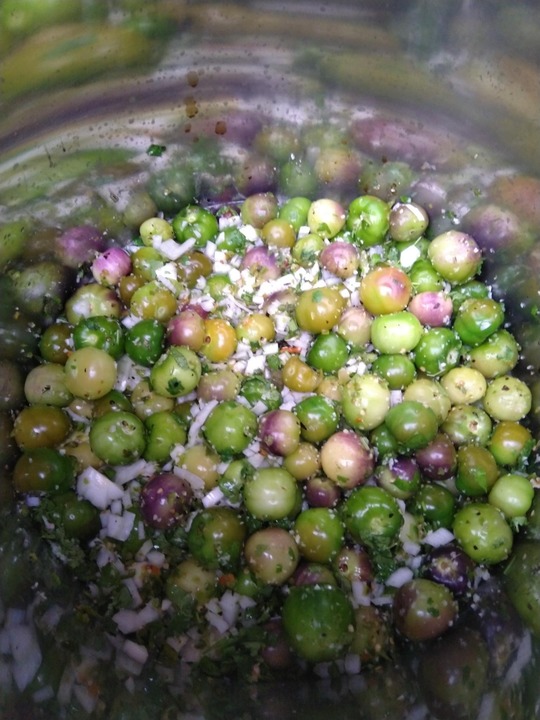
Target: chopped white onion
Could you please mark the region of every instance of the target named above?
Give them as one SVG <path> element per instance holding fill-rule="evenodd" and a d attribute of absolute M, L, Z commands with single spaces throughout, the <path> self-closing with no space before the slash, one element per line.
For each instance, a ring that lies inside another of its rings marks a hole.
<path fill-rule="evenodd" d="M 124 643 L 122 647 L 123 652 L 129 657 L 137 663 L 141 665 L 145 664 L 149 656 L 149 651 L 145 646 L 128 639 Z"/>
<path fill-rule="evenodd" d="M 132 694 L 135 692 L 136 688 L 135 681 L 133 677 L 129 676 L 126 680 L 124 684 L 125 688 Z"/>
<path fill-rule="evenodd" d="M 175 295 L 177 291 L 178 275 L 177 265 L 173 262 L 170 262 L 156 269 L 155 274 L 158 281 Z"/>
<path fill-rule="evenodd" d="M 100 548 L 96 557 L 96 565 L 100 568 L 104 567 L 112 562 L 113 555 L 110 549 L 102 545 Z"/>
<path fill-rule="evenodd" d="M 22 608 L 8 608 L 6 613 L 6 617 L 5 626 L 8 628 L 17 625 L 24 624 L 26 620 L 26 610 Z"/>
<path fill-rule="evenodd" d="M 134 315 L 126 315 L 121 321 L 123 326 L 128 329 L 132 328 L 135 325 L 139 322 L 139 318 L 138 318 Z"/>
<path fill-rule="evenodd" d="M 225 500 L 225 495 L 219 487 L 215 487 L 210 491 L 202 498 L 202 502 L 203 506 L 207 508 L 217 505 Z"/>
<path fill-rule="evenodd" d="M 426 534 L 424 538 L 424 542 L 429 545 L 433 547 L 438 547 L 446 545 L 454 540 L 454 536 L 452 532 L 446 528 L 441 527 Z"/>
<path fill-rule="evenodd" d="M 277 354 L 279 351 L 279 346 L 277 342 L 272 342 L 274 343 L 269 343 L 265 345 L 262 349 L 263 354 L 266 355 L 270 355 Z"/>
<path fill-rule="evenodd" d="M 208 611 L 205 616 L 209 624 L 215 628 L 220 634 L 226 633 L 229 628 L 229 624 L 227 622 L 222 616 L 214 612 Z"/>
<path fill-rule="evenodd" d="M 89 690 L 85 685 L 75 684 L 73 687 L 73 692 L 79 702 L 87 714 L 91 714 L 95 709 L 99 698 L 98 694 Z"/>
<path fill-rule="evenodd" d="M 227 589 L 220 599 L 220 603 L 223 616 L 228 625 L 231 626 L 235 624 L 238 617 L 240 608 L 238 600 L 239 596 Z"/>
<path fill-rule="evenodd" d="M 242 595 L 238 595 L 237 600 L 240 608 L 244 610 L 256 606 L 256 601 L 248 596 Z"/>
<path fill-rule="evenodd" d="M 123 513 L 123 515 L 116 515 L 109 513 L 107 517 L 106 532 L 108 537 L 118 540 L 123 542 L 127 540 L 133 528 L 135 519 L 136 517 L 134 513 L 128 511 Z"/>
<path fill-rule="evenodd" d="M 413 542 L 409 540 L 405 540 L 403 543 L 403 550 L 409 555 L 413 557 L 417 556 L 421 552 L 421 547 L 419 543 Z"/>
<path fill-rule="evenodd" d="M 195 642 L 189 641 L 182 649 L 181 657 L 183 661 L 190 663 L 195 663 L 199 661 L 201 657 L 201 650 L 197 646 Z"/>
<path fill-rule="evenodd" d="M 252 375 L 263 372 L 266 366 L 266 359 L 263 353 L 260 355 L 254 355 L 250 357 L 247 361 L 245 369 L 245 375 Z"/>
<path fill-rule="evenodd" d="M 163 552 L 157 550 L 153 550 L 147 553 L 146 559 L 148 563 L 153 566 L 157 568 L 161 568 L 165 566 L 167 558 Z"/>
<path fill-rule="evenodd" d="M 37 704 L 42 703 L 53 698 L 55 694 L 53 687 L 51 685 L 47 685 L 34 692 L 32 696 L 33 701 Z"/>
<path fill-rule="evenodd" d="M 152 540 L 148 539 L 141 546 L 138 551 L 135 558 L 139 561 L 144 560 L 147 556 L 147 554 L 153 549 L 153 544 Z"/>
<path fill-rule="evenodd" d="M 61 706 L 62 705 L 67 705 L 70 701 L 75 680 L 75 674 L 73 668 L 69 663 L 65 668 L 60 681 L 57 693 L 57 698 Z"/>
<path fill-rule="evenodd" d="M 13 663 L 12 671 L 14 680 L 17 687 L 20 692 L 27 687 L 34 677 L 42 662 L 42 654 L 34 630 L 30 625 L 14 625 L 8 628 L 9 641 Z"/>
<path fill-rule="evenodd" d="M 155 464 L 147 461 L 142 458 L 128 465 L 115 467 L 115 482 L 124 485 L 139 476 L 151 476 L 156 470 Z"/>
<path fill-rule="evenodd" d="M 41 617 L 41 624 L 44 629 L 50 631 L 56 627 L 64 614 L 64 610 L 60 605 L 54 604 L 49 607 L 43 614 Z"/>
<path fill-rule="evenodd" d="M 134 577 L 124 578 L 123 583 L 130 593 L 132 598 L 133 606 L 136 608 L 140 607 L 142 603 L 142 598 L 140 594 L 138 585 L 142 588 L 142 579 L 135 576 Z"/>
<path fill-rule="evenodd" d="M 240 215 L 223 215 L 219 217 L 219 225 L 220 231 L 228 227 L 238 227 L 242 224 L 242 219 Z M 223 239 L 223 234 L 218 235 L 218 240 Z"/>
<path fill-rule="evenodd" d="M 117 362 L 117 376 L 114 388 L 123 393 L 127 390 L 133 390 L 147 373 L 146 369 L 143 368 L 132 361 L 127 354 L 121 357 Z"/>
<path fill-rule="evenodd" d="M 77 481 L 77 491 L 80 496 L 86 499 L 96 507 L 103 510 L 107 508 L 113 500 L 122 498 L 123 490 L 102 473 L 91 467 L 86 467 L 80 474 Z"/>
<path fill-rule="evenodd" d="M 257 468 L 264 467 L 268 465 L 268 461 L 263 455 L 259 454 L 254 454 L 249 457 L 250 464 Z"/>
<path fill-rule="evenodd" d="M 386 585 L 390 587 L 398 588 L 413 579 L 413 573 L 411 569 L 407 567 L 401 567 L 396 570 L 388 577 L 386 581 Z"/>
<path fill-rule="evenodd" d="M 369 605 L 370 601 L 369 594 L 369 588 L 366 582 L 358 579 L 353 579 L 351 582 L 351 588 L 353 597 L 353 601 L 358 605 Z"/>
<path fill-rule="evenodd" d="M 201 407 L 199 404 L 199 409 L 191 424 L 188 434 L 188 444 L 195 444 L 199 437 L 200 431 L 204 423 L 214 408 L 219 404 L 217 400 L 212 400 Z"/>
<path fill-rule="evenodd" d="M 477 720 L 490 720 L 495 716 L 497 716 L 498 712 L 495 708 L 496 697 L 495 692 L 484 693 L 479 709 L 478 708 Z"/>
<path fill-rule="evenodd" d="M 254 226 L 250 225 L 241 225 L 239 228 L 240 232 L 246 237 L 248 241 L 255 242 L 259 237 L 258 231 Z"/>
<path fill-rule="evenodd" d="M 398 404 L 402 401 L 403 397 L 403 392 L 400 390 L 391 390 L 390 393 L 390 404 L 392 407 Z"/>
<path fill-rule="evenodd" d="M 400 263 L 402 267 L 406 270 L 412 267 L 412 266 L 421 256 L 421 249 L 417 246 L 413 244 L 401 251 L 400 256 Z"/>
<path fill-rule="evenodd" d="M 519 645 L 514 660 L 508 669 L 505 676 L 504 681 L 505 685 L 517 684 L 522 676 L 524 668 L 530 663 L 532 656 L 532 642 L 531 635 L 528 631 L 524 636 Z"/>
<path fill-rule="evenodd" d="M 187 481 L 195 492 L 203 492 L 205 487 L 203 479 L 185 468 L 179 466 L 175 466 L 173 470 L 174 474 L 183 479 Z"/>
<path fill-rule="evenodd" d="M 197 238 L 190 238 L 184 242 L 178 245 L 178 248 L 180 252 L 176 257 L 176 259 L 182 255 L 187 253 L 193 248 L 197 241 Z"/>
<path fill-rule="evenodd" d="M 151 605 L 146 605 L 140 610 L 121 609 L 112 617 L 113 621 L 117 624 L 119 631 L 126 635 L 136 632 L 144 628 L 146 625 L 159 619 L 160 615 L 159 611 Z"/>
<path fill-rule="evenodd" d="M 260 400 L 251 408 L 253 413 L 258 416 L 262 415 L 263 414 L 268 411 L 268 406 L 261 400 Z"/>
<path fill-rule="evenodd" d="M 344 668 L 345 672 L 349 675 L 355 675 L 359 673 L 361 669 L 361 663 L 359 655 L 350 653 L 345 656 L 344 661 Z"/>
<path fill-rule="evenodd" d="M 372 597 L 371 601 L 373 605 L 379 606 L 392 605 L 393 601 L 392 595 L 386 594 L 382 594 L 380 595 L 376 595 Z"/>
<path fill-rule="evenodd" d="M 41 499 L 38 495 L 34 496 L 30 495 L 25 498 L 25 502 L 28 507 L 39 507 L 41 503 Z"/>

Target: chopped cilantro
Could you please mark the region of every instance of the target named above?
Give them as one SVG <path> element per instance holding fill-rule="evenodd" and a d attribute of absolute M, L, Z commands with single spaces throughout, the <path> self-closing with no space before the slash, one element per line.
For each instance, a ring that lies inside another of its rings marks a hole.
<path fill-rule="evenodd" d="M 152 144 L 147 148 L 147 154 L 152 157 L 161 157 L 166 150 L 166 145 Z"/>
<path fill-rule="evenodd" d="M 272 370 L 279 370 L 281 367 L 281 360 L 278 354 L 272 354 L 267 356 L 266 360 L 267 362 L 267 366 Z"/>

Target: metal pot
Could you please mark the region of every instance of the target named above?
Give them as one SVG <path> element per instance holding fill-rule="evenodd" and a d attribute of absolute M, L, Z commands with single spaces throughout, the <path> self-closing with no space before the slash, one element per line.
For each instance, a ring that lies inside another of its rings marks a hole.
<path fill-rule="evenodd" d="M 0 359 L 5 386 L 22 382 L 20 373 L 32 366 L 40 315 L 48 312 L 38 289 L 34 299 L 39 312 L 13 304 L 7 279 L 11 271 L 59 254 L 58 239 L 65 225 L 92 225 L 107 242 L 126 242 L 156 205 L 173 213 L 195 197 L 211 207 L 234 202 L 251 193 L 270 190 L 279 195 L 331 195 L 346 201 L 363 191 L 391 201 L 408 192 L 429 208 L 432 227 L 440 232 L 457 227 L 477 236 L 486 253 L 485 275 L 497 296 L 503 297 L 523 353 L 519 371 L 533 391 L 532 429 L 538 441 L 540 418 L 540 54 L 536 34 L 540 13 L 535 1 L 471 0 L 342 0 L 324 4 L 303 0 L 292 3 L 251 0 L 227 2 L 108 0 L 5 1 L 0 8 Z M 380 662 L 358 674 L 322 677 L 316 674 L 257 683 L 210 675 L 171 694 L 168 672 L 132 674 L 128 665 L 110 672 L 111 688 L 97 701 L 81 678 L 69 689 L 54 673 L 80 664 L 76 637 L 69 643 L 69 626 L 58 628 L 61 651 L 40 626 L 38 633 L 51 647 L 41 647 L 43 662 L 26 682 L 11 674 L 7 631 L 0 629 L 0 705 L 6 718 L 79 717 L 100 718 L 316 718 L 334 712 L 345 718 L 426 720 L 508 718 L 527 720 L 539 715 L 540 697 L 537 684 L 539 623 L 523 605 L 524 596 L 540 607 L 536 558 L 540 533 L 534 514 L 520 537 L 519 567 L 508 570 L 519 590 L 506 595 L 503 583 L 488 583 L 476 599 L 472 620 L 434 645 L 403 646 L 398 661 Z M 8 627 L 14 616 L 30 621 L 32 604 L 66 578 L 44 579 L 37 570 L 38 540 L 20 529 L 13 516 L 10 474 L 15 450 L 10 434 L 13 406 L 2 407 L 2 456 L 1 509 L 6 521 L 0 557 L 1 586 L 21 586 L 9 599 L 0 589 L 0 623 Z M 80 597 L 71 588 L 65 594 L 84 616 Z M 107 653 L 97 641 L 93 660 L 106 663 Z M 12 550 L 18 562 L 5 561 Z"/>

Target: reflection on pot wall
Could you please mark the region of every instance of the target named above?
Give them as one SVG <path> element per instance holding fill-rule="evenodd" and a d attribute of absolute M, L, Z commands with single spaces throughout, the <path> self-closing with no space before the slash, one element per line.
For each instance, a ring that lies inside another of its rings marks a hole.
<path fill-rule="evenodd" d="M 38 331 L 71 291 L 78 265 L 103 245 L 127 243 L 137 232 L 141 221 L 158 211 L 171 216 L 196 199 L 211 210 L 223 204 L 238 205 L 247 194 L 270 191 L 279 196 L 333 197 L 346 204 L 362 193 L 393 202 L 405 195 L 429 211 L 431 237 L 453 228 L 472 234 L 486 254 L 485 275 L 495 298 L 503 298 L 521 348 L 520 371 L 533 388 L 532 421 L 536 435 L 540 421 L 540 144 L 540 52 L 536 36 L 540 12 L 535 2 L 425 0 L 316 3 L 153 1 L 126 0 L 109 2 L 5 0 L 0 9 L 0 327 L 2 392 L 0 422 L 2 464 L 9 470 L 18 451 L 12 436 L 13 412 L 24 401 L 23 374 L 36 363 Z M 206 718 L 233 716 L 240 706 L 248 717 L 319 717 L 339 707 L 343 717 L 389 718 L 421 715 L 425 702 L 436 718 L 524 717 L 538 700 L 528 650 L 529 639 L 514 611 L 494 590 L 481 598 L 461 628 L 425 648 L 402 648 L 403 665 L 390 667 L 382 660 L 357 676 L 298 680 L 293 691 L 284 676 L 274 685 L 260 684 L 241 691 L 236 685 L 206 678 L 183 703 L 161 698 L 161 680 L 144 677 L 145 701 L 121 680 L 109 717 L 122 717 L 127 708 L 159 707 L 163 717 L 184 717 L 203 708 Z M 30 600 L 35 577 L 46 592 L 56 592 L 36 567 L 37 541 L 6 524 L 0 555 L 4 606 Z M 530 582 L 536 549 L 509 570 L 515 586 L 538 608 L 540 591 Z M 34 704 L 34 694 L 60 680 L 39 679 L 12 705 L 14 719 Z M 65 665 L 67 643 L 45 655 L 43 672 Z M 4 470 L 0 487 L 3 508 L 13 502 L 9 474 Z M 83 246 L 66 241 L 65 228 L 86 227 Z M 525 536 L 530 542 L 539 540 L 535 510 Z M 517 608 L 538 635 L 538 624 L 517 601 Z M 458 679 L 459 691 L 448 695 L 449 678 Z M 447 682 L 432 676 L 436 665 Z M 69 638 L 69 623 L 58 635 Z M 7 654 L 0 648 L 0 670 Z"/>

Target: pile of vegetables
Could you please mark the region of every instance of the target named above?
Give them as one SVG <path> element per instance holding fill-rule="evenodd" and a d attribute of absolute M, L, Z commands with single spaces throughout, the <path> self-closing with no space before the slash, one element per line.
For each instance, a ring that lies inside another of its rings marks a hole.
<path fill-rule="evenodd" d="M 337 670 L 350 675 L 393 654 L 395 644 L 424 642 L 444 635 L 478 604 L 482 586 L 511 555 L 515 533 L 525 522 L 535 499 L 534 478 L 528 464 L 535 443 L 527 423 L 532 391 L 514 372 L 521 351 L 505 319 L 505 308 L 481 279 L 483 253 L 472 235 L 452 229 L 431 237 L 427 210 L 405 196 L 391 203 L 368 193 L 345 205 L 330 198 L 295 197 L 281 202 L 269 191 L 215 211 L 191 203 L 173 215 L 148 217 L 129 246 L 98 248 L 88 228 L 68 229 L 61 242 L 90 252 L 61 310 L 39 337 L 39 363 L 29 371 L 23 386 L 26 403 L 14 418 L 13 435 L 19 454 L 11 474 L 20 514 L 36 524 L 55 556 L 83 586 L 86 621 L 104 630 L 135 676 L 147 665 L 193 669 L 211 675 L 243 674 L 252 679 L 313 666 L 320 675 Z"/>

